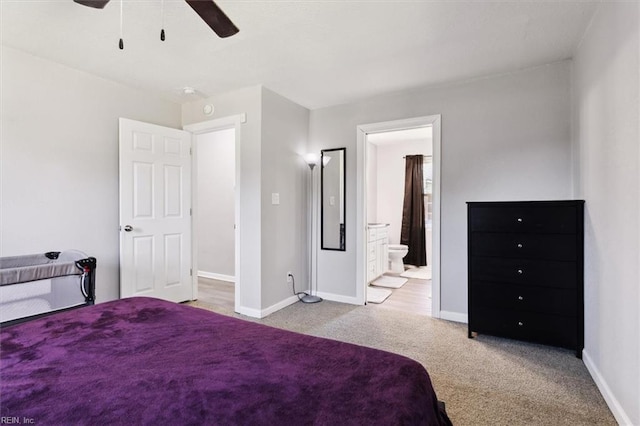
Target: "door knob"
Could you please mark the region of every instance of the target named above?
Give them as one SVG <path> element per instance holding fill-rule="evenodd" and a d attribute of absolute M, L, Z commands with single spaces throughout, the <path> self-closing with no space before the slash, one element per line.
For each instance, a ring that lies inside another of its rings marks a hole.
<path fill-rule="evenodd" d="M 130 225 L 126 225 L 124 228 L 125 231 L 127 232 L 131 232 L 133 229 L 134 228 Z"/>

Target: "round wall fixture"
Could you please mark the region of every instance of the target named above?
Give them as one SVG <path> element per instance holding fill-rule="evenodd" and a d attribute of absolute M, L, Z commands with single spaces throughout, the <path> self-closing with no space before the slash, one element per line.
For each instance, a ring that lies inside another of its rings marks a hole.
<path fill-rule="evenodd" d="M 209 104 L 207 104 L 203 106 L 203 113 L 208 116 L 212 115 L 214 111 L 214 109 L 213 105 Z"/>

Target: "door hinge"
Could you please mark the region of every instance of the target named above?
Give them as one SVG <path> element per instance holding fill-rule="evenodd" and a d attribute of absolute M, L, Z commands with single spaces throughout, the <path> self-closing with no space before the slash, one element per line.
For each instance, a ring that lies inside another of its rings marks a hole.
<path fill-rule="evenodd" d="M 191 267 L 190 272 L 190 276 L 193 276 L 193 270 Z"/>
<path fill-rule="evenodd" d="M 193 155 L 193 150 L 191 146 L 189 149 L 190 155 Z"/>
<path fill-rule="evenodd" d="M 190 216 L 192 216 L 192 208 L 190 208 Z"/>

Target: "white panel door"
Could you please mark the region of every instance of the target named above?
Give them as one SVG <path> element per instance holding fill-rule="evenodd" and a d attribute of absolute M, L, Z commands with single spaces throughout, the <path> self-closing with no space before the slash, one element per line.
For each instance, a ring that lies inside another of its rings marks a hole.
<path fill-rule="evenodd" d="M 120 183 L 120 297 L 145 296 L 154 297 L 177 302 L 192 300 L 191 257 L 191 134 L 184 131 L 126 119 L 120 117 Z"/>

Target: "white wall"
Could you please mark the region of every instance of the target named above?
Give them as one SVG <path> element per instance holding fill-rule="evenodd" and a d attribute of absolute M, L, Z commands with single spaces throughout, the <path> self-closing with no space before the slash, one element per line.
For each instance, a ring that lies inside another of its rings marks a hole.
<path fill-rule="evenodd" d="M 54 250 L 77 249 L 97 258 L 96 289 L 98 302 L 119 298 L 118 163 L 118 118 L 122 117 L 173 127 L 180 126 L 180 106 L 122 85 L 2 46 L 1 147 L 1 192 L 0 255 L 5 256 L 44 252 Z"/>
<path fill-rule="evenodd" d="M 347 194 L 356 194 L 356 129 L 358 125 L 438 114 L 442 114 L 441 225 L 441 310 L 463 314 L 467 313 L 466 240 L 466 201 L 566 199 L 571 197 L 570 159 L 571 155 L 570 122 L 570 62 L 561 62 L 518 72 L 439 87 L 419 89 L 375 97 L 361 102 L 311 111 L 310 130 L 310 147 L 316 150 L 337 146 L 347 146 Z M 319 252 L 319 291 L 345 298 L 356 296 L 356 239 L 355 234 L 356 212 L 355 197 L 350 196 L 347 205 L 347 252 Z"/>
<path fill-rule="evenodd" d="M 197 149 L 197 219 L 196 228 L 198 243 L 198 271 L 209 274 L 222 275 L 226 278 L 233 278 L 235 272 L 235 129 L 231 128 L 218 131 L 202 134 L 196 136 Z"/>
<path fill-rule="evenodd" d="M 640 424 L 640 187 L 640 81 L 639 2 L 601 4 L 574 57 L 573 78 L 575 136 L 576 150 L 575 162 L 577 195 L 585 200 L 585 341 L 584 360 L 620 424 Z"/>
<path fill-rule="evenodd" d="M 196 123 L 243 113 L 247 114 L 247 122 L 241 127 L 241 135 L 236 135 L 236 143 L 240 143 L 240 248 L 241 312 L 253 316 L 263 316 L 294 301 L 291 286 L 286 280 L 286 272 L 291 271 L 296 278 L 297 290 L 303 290 L 306 285 L 306 248 L 307 236 L 306 225 L 306 173 L 308 169 L 303 159 L 307 146 L 309 114 L 308 110 L 259 85 L 183 105 L 182 115 L 183 125 Z M 215 114 L 210 117 L 202 114 L 202 106 L 209 103 L 215 106 Z M 271 193 L 280 193 L 280 205 L 271 205 Z"/>
<path fill-rule="evenodd" d="M 378 221 L 382 223 L 389 223 L 389 244 L 400 244 L 405 183 L 405 155 L 432 155 L 432 142 L 429 138 L 424 140 L 392 143 L 377 146 L 377 154 L 380 158 L 377 162 L 377 197 L 376 213 Z"/>
<path fill-rule="evenodd" d="M 289 271 L 293 273 L 297 286 L 296 290 L 301 291 L 307 288 L 308 239 L 307 206 L 307 179 L 309 175 L 309 169 L 304 160 L 304 156 L 307 152 L 309 110 L 265 88 L 262 93 L 262 214 L 262 239 L 261 243 L 263 259 L 262 268 L 262 305 L 268 312 L 283 301 L 297 301 L 293 296 L 291 284 L 287 283 L 286 275 Z M 272 205 L 272 193 L 279 193 L 280 204 Z"/>

